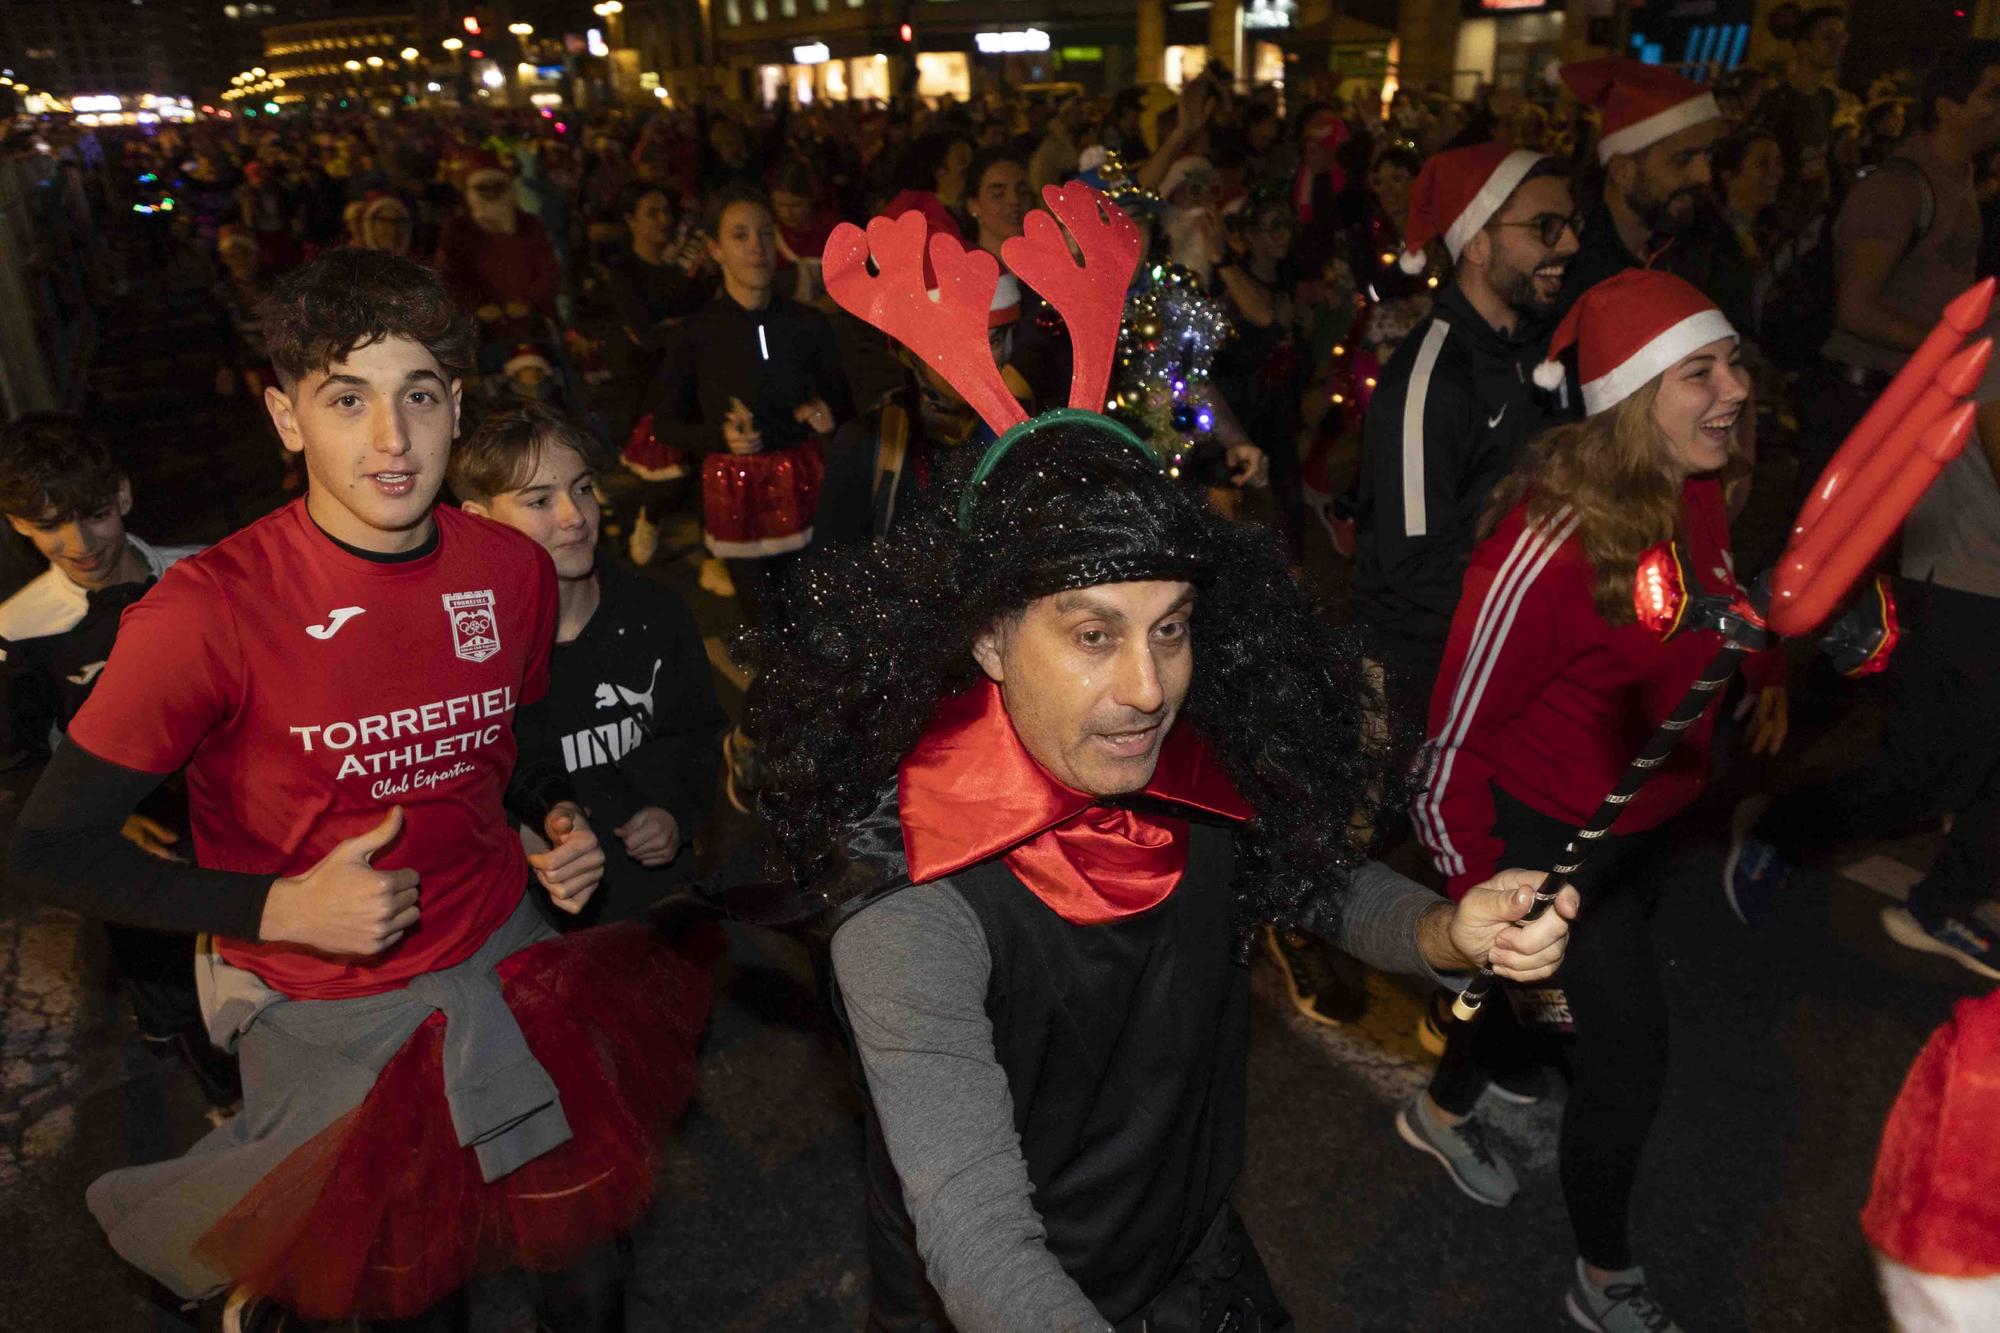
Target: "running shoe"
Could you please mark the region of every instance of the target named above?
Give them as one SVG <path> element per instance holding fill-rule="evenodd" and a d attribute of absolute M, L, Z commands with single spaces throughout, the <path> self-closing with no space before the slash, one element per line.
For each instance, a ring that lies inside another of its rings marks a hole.
<path fill-rule="evenodd" d="M 2000 944 L 1996 944 L 1996 935 L 1954 915 L 1922 911 L 1914 905 L 1883 908 L 1881 917 L 1886 933 L 1895 941 L 1910 948 L 1950 958 L 1969 970 L 1989 980 L 2000 981 Z"/>
<path fill-rule="evenodd" d="M 1646 1284 L 1642 1268 L 1636 1267 L 1621 1271 L 1619 1279 L 1600 1290 L 1589 1280 L 1580 1258 L 1575 1264 L 1573 1278 L 1565 1298 L 1565 1310 L 1574 1323 L 1595 1333 L 1683 1333 L 1682 1329 L 1667 1313 Z"/>
<path fill-rule="evenodd" d="M 1295 1009 L 1311 1021 L 1333 1027 L 1360 1018 L 1366 1009 L 1367 996 L 1358 974 L 1344 967 L 1325 942 L 1301 932 L 1265 927 L 1267 951 L 1278 966 Z"/>
<path fill-rule="evenodd" d="M 1743 924 L 1756 927 L 1764 919 L 1788 878 L 1789 866 L 1773 845 L 1754 835 L 1754 828 L 1770 805 L 1769 797 L 1753 796 L 1739 802 L 1732 817 L 1730 847 L 1722 872 L 1723 891 L 1732 911 Z"/>
<path fill-rule="evenodd" d="M 1439 1160 L 1463 1194 L 1485 1205 L 1500 1207 L 1507 1205 L 1518 1191 L 1518 1182 L 1510 1165 L 1493 1151 L 1486 1138 L 1486 1127 L 1474 1116 L 1453 1125 L 1447 1124 L 1430 1109 L 1428 1095 L 1420 1094 L 1398 1112 L 1395 1121 L 1398 1133 L 1407 1144 Z"/>

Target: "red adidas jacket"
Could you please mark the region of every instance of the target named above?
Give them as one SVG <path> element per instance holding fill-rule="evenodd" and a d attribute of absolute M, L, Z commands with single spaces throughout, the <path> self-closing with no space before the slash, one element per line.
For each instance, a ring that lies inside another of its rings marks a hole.
<path fill-rule="evenodd" d="M 1636 623 L 1613 627 L 1597 612 L 1592 595 L 1592 570 L 1576 532 L 1577 518 L 1567 506 L 1531 525 L 1521 503 L 1472 554 L 1429 709 L 1428 782 L 1412 806 L 1414 825 L 1455 899 L 1500 868 L 1502 845 L 1494 833 L 1493 785 L 1535 810 L 1574 825 L 1588 819 L 1722 643 L 1715 631 L 1685 630 L 1666 644 Z M 1706 780 L 1713 705 L 1620 816 L 1613 833 L 1634 833 L 1657 826 L 1692 802 Z M 1736 589 L 1722 488 L 1713 477 L 1687 482 L 1683 500 L 1683 541 L 1688 578 L 1712 593 Z M 1758 656 L 1746 671 L 1754 683 L 1773 683 L 1783 661 L 1770 652 Z"/>

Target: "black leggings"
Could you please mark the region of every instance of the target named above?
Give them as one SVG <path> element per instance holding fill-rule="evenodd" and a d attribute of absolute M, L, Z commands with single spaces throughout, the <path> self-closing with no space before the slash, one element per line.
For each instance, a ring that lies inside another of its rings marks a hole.
<path fill-rule="evenodd" d="M 1668 1034 L 1667 1007 L 1648 927 L 1659 895 L 1647 872 L 1652 859 L 1666 844 L 1666 828 L 1631 837 L 1602 840 L 1576 878 L 1584 901 L 1562 967 L 1550 984 L 1564 988 L 1575 1030 L 1567 1055 L 1572 1078 L 1559 1143 L 1560 1179 L 1581 1259 L 1596 1267 L 1615 1270 L 1632 1266 L 1628 1235 L 1629 1203 L 1642 1152 L 1660 1104 L 1667 1066 Z M 1430 1093 L 1449 1115 L 1468 1115 L 1495 1070 L 1520 1057 L 1525 1038 L 1506 1003 L 1494 1001 L 1476 1024 L 1454 1023 Z M 1571 827 L 1530 809 L 1495 788 L 1496 832 L 1504 844 L 1501 865 L 1543 869 L 1555 863 Z"/>
<path fill-rule="evenodd" d="M 631 1266 L 631 1242 L 623 1237 L 593 1250 L 568 1269 L 550 1273 L 527 1273 L 538 1328 L 556 1333 L 621 1333 L 625 1328 L 625 1290 Z M 472 1333 L 469 1288 L 462 1288 L 423 1314 L 408 1320 L 375 1320 L 366 1325 L 377 1333 Z"/>

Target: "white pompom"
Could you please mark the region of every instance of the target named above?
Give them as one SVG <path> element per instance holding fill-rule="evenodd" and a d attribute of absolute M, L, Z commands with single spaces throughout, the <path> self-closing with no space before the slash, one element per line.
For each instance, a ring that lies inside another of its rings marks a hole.
<path fill-rule="evenodd" d="M 1564 367 L 1557 361 L 1546 361 L 1537 365 L 1532 373 L 1533 382 L 1541 389 L 1552 392 L 1560 388 L 1565 380 Z"/>
<path fill-rule="evenodd" d="M 1428 258 L 1424 252 L 1405 250 L 1398 260 L 1398 266 L 1404 273 L 1414 276 L 1423 274 L 1428 267 Z"/>

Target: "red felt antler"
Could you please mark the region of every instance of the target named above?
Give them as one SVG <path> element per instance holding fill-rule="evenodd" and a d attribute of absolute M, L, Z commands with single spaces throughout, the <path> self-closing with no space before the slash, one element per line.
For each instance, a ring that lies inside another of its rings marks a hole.
<path fill-rule="evenodd" d="M 993 360 L 988 339 L 988 316 L 998 278 L 998 262 L 984 250 L 967 251 L 947 235 L 929 236 L 929 257 L 939 285 L 936 299 L 927 292 L 923 269 L 927 225 L 921 212 L 911 211 L 897 218 L 874 217 L 865 231 L 845 222 L 833 230 L 823 252 L 823 279 L 829 295 L 841 306 L 909 348 L 942 376 L 997 435 L 1027 419 L 1024 410 L 1005 385 Z M 871 275 L 867 262 L 872 253 L 877 272 Z"/>
<path fill-rule="evenodd" d="M 1128 288 L 1143 244 L 1137 226 L 1120 210 L 1090 186 L 1075 182 L 1063 187 L 1045 186 L 1043 200 L 1075 240 L 1083 262 L 1074 261 L 1061 229 L 1046 214 L 1030 213 L 1024 223 L 1024 235 L 1004 241 L 1001 251 L 1010 269 L 1048 301 L 1064 320 L 1072 343 L 1073 369 L 1069 401 L 1072 408 L 1103 411 Z"/>

